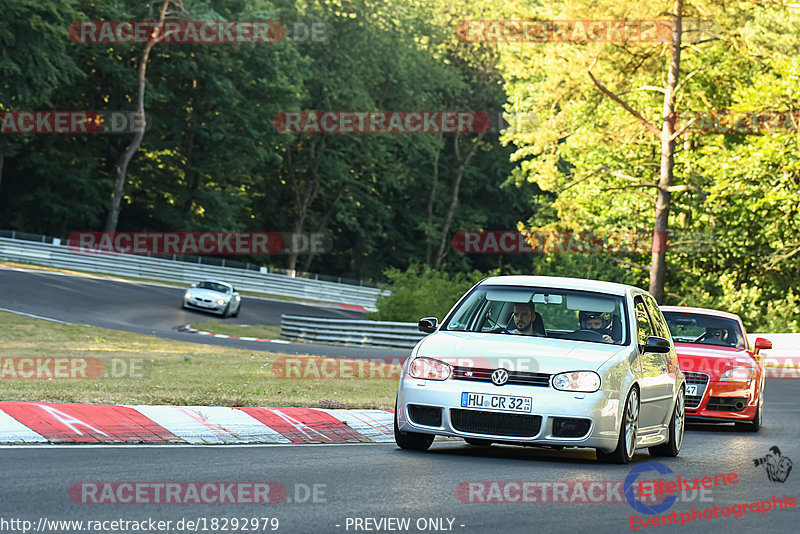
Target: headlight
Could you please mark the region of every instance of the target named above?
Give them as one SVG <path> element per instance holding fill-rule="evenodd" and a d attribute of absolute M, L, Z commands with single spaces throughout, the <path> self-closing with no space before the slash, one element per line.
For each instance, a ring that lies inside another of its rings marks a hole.
<path fill-rule="evenodd" d="M 720 377 L 718 381 L 748 382 L 752 380 L 755 375 L 755 368 L 749 367 L 737 367 L 726 370 Z"/>
<path fill-rule="evenodd" d="M 216 299 L 216 303 L 221 306 L 225 304 L 225 300 L 221 299 L 218 299 L 217 301 Z"/>
<path fill-rule="evenodd" d="M 579 392 L 594 392 L 599 389 L 601 381 L 599 375 L 592 371 L 574 371 L 570 372 L 557 374 L 553 378 L 553 386 L 556 390 Z"/>
<path fill-rule="evenodd" d="M 414 378 L 433 380 L 445 380 L 450 377 L 452 370 L 451 366 L 438 360 L 424 357 L 418 357 L 411 362 L 409 369 L 409 375 Z"/>
<path fill-rule="evenodd" d="M 190 299 L 192 298 L 192 294 L 191 293 L 187 291 L 184 296 L 185 299 Z"/>

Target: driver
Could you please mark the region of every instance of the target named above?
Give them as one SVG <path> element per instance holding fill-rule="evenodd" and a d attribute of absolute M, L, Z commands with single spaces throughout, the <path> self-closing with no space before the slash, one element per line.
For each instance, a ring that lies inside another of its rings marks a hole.
<path fill-rule="evenodd" d="M 722 342 L 724 341 L 723 336 L 724 338 L 724 330 L 720 328 L 706 328 L 706 332 L 702 339 L 710 340 L 714 340 Z"/>
<path fill-rule="evenodd" d="M 533 302 L 529 301 L 524 303 L 515 303 L 513 315 L 514 321 L 517 328 L 516 330 L 509 330 L 509 332 L 513 334 L 532 335 L 537 335 L 533 328 L 533 324 L 535 316 L 535 310 Z"/>
<path fill-rule="evenodd" d="M 590 330 L 602 336 L 604 341 L 608 343 L 613 343 L 613 339 L 610 335 L 611 323 L 606 314 L 597 312 L 587 312 L 581 311 L 579 314 L 579 320 L 582 329 Z"/>

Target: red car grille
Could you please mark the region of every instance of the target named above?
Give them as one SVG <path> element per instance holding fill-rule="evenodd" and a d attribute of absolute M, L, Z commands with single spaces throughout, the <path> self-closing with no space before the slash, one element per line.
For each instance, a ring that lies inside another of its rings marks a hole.
<path fill-rule="evenodd" d="M 686 385 L 697 385 L 699 394 L 697 395 L 686 395 L 685 402 L 685 407 L 689 409 L 697 409 L 701 403 L 703 395 L 708 384 L 710 378 L 708 374 L 696 372 L 683 371 L 684 376 L 685 374 Z"/>

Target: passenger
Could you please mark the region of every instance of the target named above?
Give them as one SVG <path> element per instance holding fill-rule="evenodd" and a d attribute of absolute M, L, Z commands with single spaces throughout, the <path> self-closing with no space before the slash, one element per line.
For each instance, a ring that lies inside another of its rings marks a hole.
<path fill-rule="evenodd" d="M 614 341 L 611 336 L 611 321 L 607 318 L 607 314 L 596 312 L 583 312 L 579 312 L 579 319 L 582 329 L 590 330 L 599 334 L 602 336 L 604 341 L 608 343 L 613 343 Z"/>

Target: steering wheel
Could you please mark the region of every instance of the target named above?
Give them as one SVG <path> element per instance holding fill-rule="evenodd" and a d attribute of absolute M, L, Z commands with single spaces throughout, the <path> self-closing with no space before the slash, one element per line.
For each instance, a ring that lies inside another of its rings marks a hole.
<path fill-rule="evenodd" d="M 598 341 L 605 342 L 605 339 L 603 335 L 593 330 L 587 329 L 580 329 L 576 331 L 569 335 L 570 338 L 579 340 L 584 341 Z M 590 339 L 585 339 L 588 337 Z"/>

